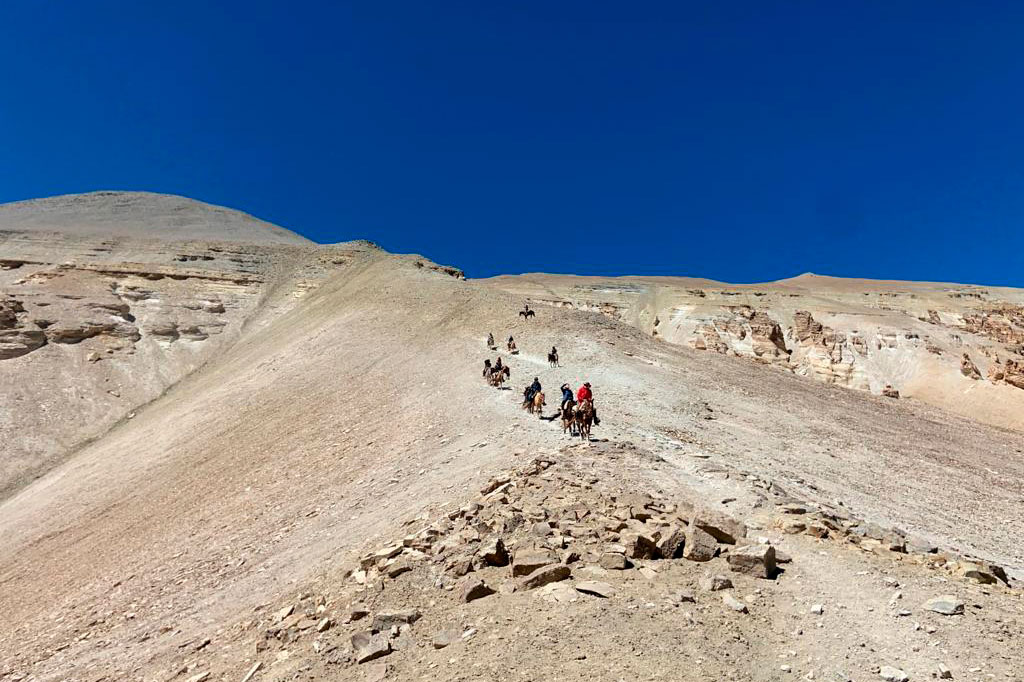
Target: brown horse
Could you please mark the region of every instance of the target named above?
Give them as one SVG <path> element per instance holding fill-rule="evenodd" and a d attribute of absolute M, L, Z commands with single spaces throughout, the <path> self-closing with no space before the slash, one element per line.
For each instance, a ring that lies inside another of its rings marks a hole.
<path fill-rule="evenodd" d="M 576 409 L 575 421 L 579 432 L 580 439 L 589 442 L 591 429 L 594 417 L 594 411 L 592 401 L 588 400 L 582 400 Z"/>
<path fill-rule="evenodd" d="M 524 317 L 524 320 L 528 321 L 530 318 L 535 316 L 535 312 L 532 310 L 524 310 L 519 312 L 520 316 Z"/>
<path fill-rule="evenodd" d="M 537 392 L 533 397 L 531 401 L 524 403 L 523 407 L 531 413 L 541 415 L 545 404 L 545 397 L 543 392 Z"/>
<path fill-rule="evenodd" d="M 487 380 L 490 385 L 501 388 L 505 380 L 510 378 L 510 370 L 508 366 L 504 366 L 499 369 L 497 368 L 492 368 L 490 372 L 487 376 Z"/>
<path fill-rule="evenodd" d="M 549 352 L 547 357 L 549 364 L 552 368 L 559 367 L 559 361 L 557 353 Z"/>

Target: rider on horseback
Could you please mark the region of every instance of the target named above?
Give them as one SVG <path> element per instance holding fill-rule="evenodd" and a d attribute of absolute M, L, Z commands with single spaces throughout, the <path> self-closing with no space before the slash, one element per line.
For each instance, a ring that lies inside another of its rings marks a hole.
<path fill-rule="evenodd" d="M 534 396 L 542 390 L 542 388 L 538 378 L 535 376 L 533 383 L 524 390 L 524 403 L 529 403 L 533 401 Z"/>
<path fill-rule="evenodd" d="M 496 370 L 500 370 L 504 367 L 503 366 L 502 360 L 500 356 L 498 356 L 494 366 L 495 371 Z"/>
<path fill-rule="evenodd" d="M 512 336 L 511 335 L 508 339 L 507 344 L 508 351 L 513 352 L 517 351 L 516 350 L 516 345 L 514 340 Z"/>
<path fill-rule="evenodd" d="M 487 339 L 487 345 L 489 348 L 493 348 L 495 346 L 495 342 L 493 334 L 489 332 Z"/>
<path fill-rule="evenodd" d="M 599 425 L 600 422 L 597 416 L 596 410 L 596 406 L 594 405 L 593 396 L 590 382 L 585 382 L 579 389 L 576 397 L 578 402 L 583 402 L 585 399 L 590 401 L 593 409 L 594 421 L 594 425 Z"/>
<path fill-rule="evenodd" d="M 562 408 L 563 412 L 568 409 L 571 409 L 574 403 L 574 398 L 573 393 L 569 384 L 564 384 L 560 387 L 562 392 Z"/>

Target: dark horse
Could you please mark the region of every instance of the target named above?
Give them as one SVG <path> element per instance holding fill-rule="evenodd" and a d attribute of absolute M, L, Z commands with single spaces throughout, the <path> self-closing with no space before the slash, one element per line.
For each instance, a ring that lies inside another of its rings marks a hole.
<path fill-rule="evenodd" d="M 594 419 L 594 412 L 592 400 L 582 400 L 578 405 L 575 412 L 575 422 L 581 439 L 589 443 L 591 430 Z"/>
<path fill-rule="evenodd" d="M 531 318 L 535 316 L 535 312 L 532 310 L 522 310 L 524 311 L 519 311 L 519 315 L 524 317 L 525 320 L 529 320 Z"/>
<path fill-rule="evenodd" d="M 549 352 L 547 357 L 550 367 L 556 367 L 560 366 L 559 361 L 558 355 L 556 351 L 551 351 L 553 352 Z"/>

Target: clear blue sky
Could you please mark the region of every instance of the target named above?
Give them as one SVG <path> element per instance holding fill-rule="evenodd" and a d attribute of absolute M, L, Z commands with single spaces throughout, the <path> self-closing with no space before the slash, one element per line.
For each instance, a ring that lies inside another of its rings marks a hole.
<path fill-rule="evenodd" d="M 808 271 L 839 275 L 1024 285 L 1024 4 L 977 2 L 614 3 L 610 2 L 273 2 L 4 1 L 0 12 L 0 201 L 102 189 L 141 189 L 180 194 L 244 210 L 323 242 L 368 238 L 393 251 L 414 252 L 462 267 L 472 276 L 527 271 L 676 274 L 740 281 L 769 280 Z"/>

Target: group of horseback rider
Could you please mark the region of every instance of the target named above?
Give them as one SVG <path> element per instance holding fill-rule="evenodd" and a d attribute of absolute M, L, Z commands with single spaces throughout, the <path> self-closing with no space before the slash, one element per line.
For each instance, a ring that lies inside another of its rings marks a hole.
<path fill-rule="evenodd" d="M 573 393 L 570 385 L 566 383 L 561 386 L 562 397 L 561 408 L 563 415 L 570 413 L 574 406 L 578 403 L 589 401 L 593 411 L 593 420 L 595 425 L 600 425 L 600 420 L 597 415 L 596 408 L 594 401 L 592 388 L 590 382 L 584 382 L 577 391 L 574 399 Z"/>
<path fill-rule="evenodd" d="M 571 431 L 579 431 L 580 435 L 589 439 L 589 424 L 600 425 L 596 412 L 591 384 L 585 381 L 574 394 L 569 384 L 563 384 L 560 388 L 562 396 L 559 412 L 565 429 Z M 493 365 L 490 359 L 484 359 L 483 377 L 492 385 L 500 388 L 504 382 L 510 375 L 510 370 L 499 355 Z M 541 384 L 537 376 L 523 392 L 523 406 L 540 415 L 544 402 Z M 553 367 L 559 367 L 558 351 L 553 345 L 548 355 L 549 364 Z M 510 354 L 519 354 L 514 338 L 510 335 L 505 346 Z M 519 314 L 527 320 L 535 314 L 527 303 Z M 492 350 L 498 349 L 492 332 L 487 335 L 487 347 Z"/>
<path fill-rule="evenodd" d="M 518 354 L 518 350 L 514 338 L 510 335 L 506 344 L 508 352 L 512 354 Z M 488 333 L 487 344 L 489 349 L 493 350 L 497 348 L 493 333 Z"/>

